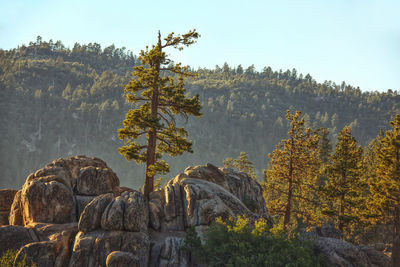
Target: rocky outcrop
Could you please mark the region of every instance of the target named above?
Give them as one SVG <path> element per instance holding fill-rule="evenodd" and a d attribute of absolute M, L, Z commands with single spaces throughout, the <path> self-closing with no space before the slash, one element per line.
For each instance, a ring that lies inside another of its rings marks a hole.
<path fill-rule="evenodd" d="M 17 250 L 21 248 L 23 246 L 29 243 L 33 242 L 38 241 L 34 234 L 29 232 L 29 230 L 21 226 L 0 226 L 0 255 L 1 255 L 8 250 Z"/>
<path fill-rule="evenodd" d="M 19 190 L 14 197 L 14 198 L 10 211 L 8 219 L 9 219 L 9 224 L 12 225 L 24 225 L 22 213 L 21 202 L 21 190 Z"/>
<path fill-rule="evenodd" d="M 0 225 L 7 225 L 9 224 L 8 219 L 12 204 L 14 197 L 17 192 L 17 190 L 7 189 L 1 189 L 0 192 Z"/>
<path fill-rule="evenodd" d="M 100 231 L 102 230 L 88 233 L 80 232 L 76 236 L 72 254 L 70 261 L 69 266 L 73 267 L 101 266 L 106 266 L 107 256 L 114 251 L 120 251 L 132 253 L 137 258 L 140 263 L 140 266 L 147 266 L 150 247 L 149 239 L 147 234 L 140 232 L 112 231 Z"/>
<path fill-rule="evenodd" d="M 59 250 L 61 249 L 58 245 L 56 241 L 45 241 L 43 242 L 35 242 L 28 244 L 21 248 L 17 255 L 15 259 L 15 263 L 21 262 L 25 258 L 28 265 L 36 264 L 37 266 L 50 267 L 54 266 L 59 267 L 65 266 L 65 262 L 60 259 L 62 255 Z M 60 258 L 58 257 L 60 254 Z"/>
<path fill-rule="evenodd" d="M 139 191 L 119 186 L 119 180 L 101 159 L 78 156 L 72 158 L 56 160 L 28 177 L 21 190 L 17 191 L 0 190 L 0 210 L 7 210 L 10 226 L 0 226 L 0 254 L 8 249 L 19 250 L 16 261 L 26 258 L 28 263 L 35 263 L 39 266 L 145 266 L 194 266 L 194 260 L 189 251 L 182 249 L 188 227 L 194 227 L 204 242 L 203 233 L 217 217 L 227 218 L 244 215 L 252 221 L 263 218 L 272 223 L 266 209 L 261 187 L 256 181 L 244 174 L 231 169 L 218 168 L 210 164 L 188 168 L 169 182 L 164 188 L 151 193 L 148 201 Z M 328 224 L 316 228 L 308 235 L 315 243 L 315 249 L 323 254 L 329 266 L 377 266 L 390 267 L 390 259 L 384 254 L 373 247 L 354 245 L 339 239 L 341 233 Z"/>
<path fill-rule="evenodd" d="M 161 231 L 183 231 L 189 227 L 203 225 L 208 225 L 218 217 L 226 218 L 240 215 L 244 215 L 253 221 L 262 217 L 270 221 L 270 219 L 265 209 L 265 202 L 262 196 L 260 185 L 244 174 L 225 169 L 221 170 L 210 164 L 203 166 L 191 167 L 185 170 L 185 174 L 181 174 L 173 179 L 162 189 L 151 193 L 149 201 L 150 224 L 153 229 Z M 260 213 L 252 212 L 243 202 L 240 198 L 246 198 L 254 200 L 255 211 L 260 211 Z M 249 184 L 240 188 L 242 184 Z"/>
<path fill-rule="evenodd" d="M 189 266 L 191 258 L 190 257 L 190 253 L 186 250 L 182 249 L 184 244 L 185 236 L 184 232 L 169 232 L 168 235 L 161 233 L 153 233 L 152 238 L 153 245 L 150 254 L 150 259 L 149 266 L 153 267 L 164 266 L 162 267 L 173 266 L 182 267 Z"/>
<path fill-rule="evenodd" d="M 119 180 L 113 171 L 108 167 L 104 161 L 96 158 L 90 158 L 83 156 L 77 156 L 70 158 L 56 160 L 37 171 L 33 174 L 29 175 L 25 183 L 20 191 L 14 199 L 10 213 L 10 224 L 15 225 L 26 225 L 33 222 L 54 223 L 66 223 L 77 222 L 85 204 L 91 201 L 92 198 L 98 195 L 111 192 L 119 185 Z"/>
<path fill-rule="evenodd" d="M 95 197 L 85 208 L 81 214 L 78 227 L 80 231 L 76 237 L 73 247 L 70 266 L 112 266 L 123 266 L 128 263 L 131 264 L 141 263 L 137 266 L 147 266 L 150 247 L 150 243 L 148 233 L 148 206 L 147 201 L 143 194 L 131 189 L 128 191 L 123 191 L 118 197 L 111 193 L 105 194 Z M 119 253 L 112 253 L 115 251 L 119 251 Z"/>
<path fill-rule="evenodd" d="M 136 256 L 129 252 L 117 251 L 112 251 L 107 257 L 106 262 L 106 266 L 109 267 L 123 267 L 127 266 L 134 267 L 139 267 L 141 266 L 139 260 Z"/>
<path fill-rule="evenodd" d="M 93 231 L 97 229 L 101 229 L 110 231 L 115 230 L 121 231 L 142 232 L 147 233 L 148 217 L 148 208 L 147 201 L 141 193 L 134 191 L 126 191 L 116 198 L 112 193 L 102 195 L 97 197 L 87 205 L 81 215 L 79 222 L 79 230 L 85 232 Z"/>
<path fill-rule="evenodd" d="M 375 267 L 391 267 L 391 259 L 383 253 L 370 246 L 358 246 L 340 239 L 341 232 L 328 224 L 325 224 L 321 227 L 316 227 L 311 233 L 312 239 L 314 242 L 316 251 L 323 254 L 325 261 L 328 266 L 352 266 Z"/>
<path fill-rule="evenodd" d="M 260 184 L 243 172 L 239 172 L 229 168 L 218 168 L 211 164 L 208 163 L 205 165 L 196 166 L 185 169 L 184 174 L 191 178 L 195 178 L 205 180 L 219 185 L 235 196 L 253 212 L 265 218 L 269 218 L 267 211 Z"/>

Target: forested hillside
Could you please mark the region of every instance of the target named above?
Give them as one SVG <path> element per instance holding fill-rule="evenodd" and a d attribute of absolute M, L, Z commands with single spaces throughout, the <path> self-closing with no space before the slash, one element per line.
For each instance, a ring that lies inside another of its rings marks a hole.
<path fill-rule="evenodd" d="M 123 87 L 131 77 L 131 69 L 137 62 L 136 57 L 124 48 L 107 47 L 103 49 L 97 43 L 85 45 L 75 44 L 72 49 L 67 48 L 60 42 L 44 42 L 39 36 L 36 41 L 12 50 L 0 50 L 0 67 L 1 161 L 0 166 L 3 172 L 0 187 L 20 187 L 27 175 L 55 158 L 81 154 L 103 158 L 115 172 L 124 185 L 136 188 L 143 183 L 143 167 L 127 161 L 116 150 L 122 143 L 117 136 L 117 129 L 121 128 L 124 115 L 130 107 L 123 98 Z M 344 83 L 339 84 L 329 81 L 318 83 L 309 75 L 298 74 L 296 70 L 276 71 L 268 67 L 257 73 L 252 65 L 244 70 L 242 66 L 232 67 L 225 63 L 222 67 L 216 66 L 214 70 L 202 69 L 196 70 L 197 78 L 186 80 L 189 95 L 199 94 L 203 107 L 203 118 L 189 120 L 186 126 L 190 137 L 194 142 L 193 153 L 166 160 L 171 163 L 171 173 L 166 178 L 170 177 L 187 166 L 211 162 L 219 166 L 225 158 L 238 156 L 241 151 L 246 152 L 254 163 L 260 179 L 261 170 L 267 168 L 267 155 L 287 133 L 286 110 L 301 110 L 308 126 L 329 128 L 334 144 L 336 135 L 345 125 L 349 125 L 360 144 L 365 145 L 378 134 L 379 129 L 386 129 L 394 115 L 400 112 L 400 95 L 390 90 L 384 93 L 365 92 Z"/>

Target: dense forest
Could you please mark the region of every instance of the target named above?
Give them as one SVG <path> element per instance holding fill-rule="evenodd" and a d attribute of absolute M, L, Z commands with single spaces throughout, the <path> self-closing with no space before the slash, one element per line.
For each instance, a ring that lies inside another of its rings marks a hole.
<path fill-rule="evenodd" d="M 28 174 L 56 158 L 80 154 L 102 158 L 117 174 L 124 185 L 136 188 L 143 184 L 143 167 L 127 161 L 116 150 L 123 143 L 118 139 L 117 130 L 122 127 L 122 121 L 131 104 L 126 103 L 123 97 L 123 87 L 131 78 L 132 67 L 138 64 L 136 55 L 125 48 L 117 48 L 113 45 L 103 48 L 99 44 L 91 43 L 87 45 L 75 44 L 72 49 L 64 46 L 62 42 L 44 41 L 39 36 L 36 41 L 11 50 L 0 50 L 0 74 L 1 150 L 1 168 L 3 172 L 0 187 L 16 188 L 21 186 Z M 259 72 L 252 66 L 245 68 L 241 66 L 233 67 L 225 63 L 212 69 L 193 70 L 198 76 L 186 80 L 188 95 L 199 94 L 202 105 L 203 118 L 189 120 L 185 126 L 194 142 L 194 153 L 167 159 L 171 167 L 171 173 L 164 178 L 169 178 L 190 165 L 198 165 L 207 162 L 219 165 L 228 157 L 237 157 L 243 150 L 255 166 L 255 174 L 262 180 L 262 169 L 267 169 L 268 155 L 288 132 L 290 122 L 285 119 L 286 110 L 301 110 L 306 126 L 315 129 L 321 127 L 329 129 L 328 137 L 334 145 L 341 130 L 347 125 L 359 143 L 364 147 L 377 136 L 380 129 L 387 130 L 395 114 L 400 112 L 400 96 L 397 91 L 377 92 L 365 92 L 344 82 L 337 84 L 331 81 L 317 83 L 310 74 L 299 74 L 295 69 L 275 71 L 268 67 Z"/>

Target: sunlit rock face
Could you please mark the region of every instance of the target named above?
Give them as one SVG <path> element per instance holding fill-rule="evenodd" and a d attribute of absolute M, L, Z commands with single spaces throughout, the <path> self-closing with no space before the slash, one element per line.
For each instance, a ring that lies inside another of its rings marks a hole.
<path fill-rule="evenodd" d="M 153 229 L 163 231 L 181 231 L 193 226 L 208 225 L 218 217 L 226 218 L 240 215 L 244 215 L 253 221 L 262 218 L 271 221 L 266 210 L 261 187 L 258 183 L 243 173 L 237 172 L 230 169 L 220 169 L 210 164 L 202 166 L 190 167 L 185 170 L 184 174 L 180 174 L 173 179 L 162 189 L 151 193 L 149 202 L 150 218 L 150 224 Z M 251 203 L 251 209 L 245 205 L 246 201 Z"/>
<path fill-rule="evenodd" d="M 26 225 L 33 222 L 54 223 L 64 223 L 77 222 L 82 211 L 85 205 L 92 200 L 95 196 L 111 192 L 119 185 L 119 179 L 111 169 L 107 167 L 105 162 L 96 158 L 90 158 L 83 156 L 77 156 L 72 158 L 62 159 L 58 159 L 47 165 L 43 168 L 28 176 L 25 183 L 22 188 L 17 194 L 11 208 L 9 221 L 11 225 Z"/>
<path fill-rule="evenodd" d="M 85 208 L 82 213 L 78 224 L 79 232 L 76 237 L 73 246 L 71 260 L 69 266 L 122 266 L 126 263 L 132 264 L 132 266 L 147 266 L 148 259 L 150 248 L 150 244 L 148 232 L 148 206 L 147 201 L 143 194 L 133 189 L 119 192 L 119 194 L 109 193 L 95 197 Z"/>

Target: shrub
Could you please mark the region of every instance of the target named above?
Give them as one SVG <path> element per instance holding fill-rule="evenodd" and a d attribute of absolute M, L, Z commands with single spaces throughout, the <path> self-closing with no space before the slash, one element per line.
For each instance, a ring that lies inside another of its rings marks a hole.
<path fill-rule="evenodd" d="M 323 266 L 322 257 L 314 254 L 312 242 L 310 241 L 301 240 L 296 234 L 289 236 L 279 228 L 275 228 L 269 229 L 266 221 L 260 220 L 251 225 L 248 219 L 239 216 L 236 220 L 231 218 L 225 221 L 219 218 L 205 231 L 204 240 L 204 244 L 202 244 L 194 228 L 189 229 L 185 242 L 185 247 L 191 250 L 196 259 L 203 263 L 213 266 L 271 266 L 278 267 L 282 266 L 291 267 L 295 267 Z"/>
<path fill-rule="evenodd" d="M 17 255 L 18 251 L 11 250 L 7 250 L 7 251 L 3 253 L 0 259 L 0 266 L 2 267 L 30 267 L 27 263 L 26 257 L 21 261 L 16 263 L 14 266 L 14 262 L 15 258 Z M 31 267 L 37 267 L 34 263 L 33 265 L 30 266 Z"/>

